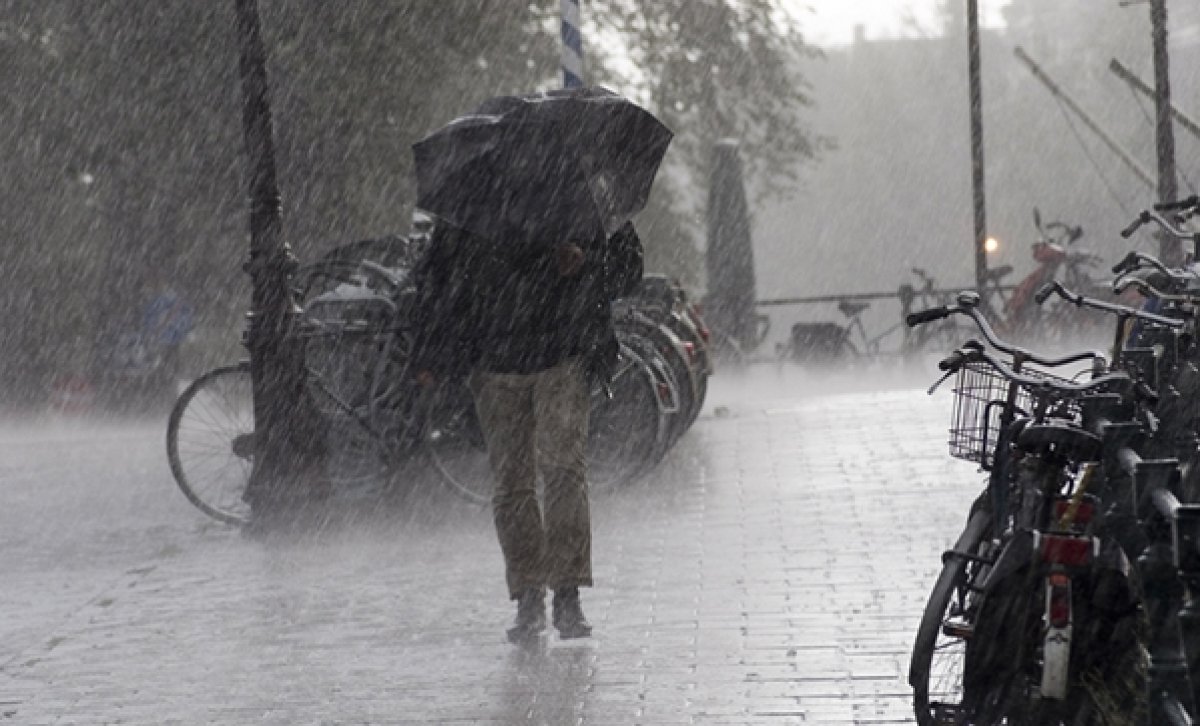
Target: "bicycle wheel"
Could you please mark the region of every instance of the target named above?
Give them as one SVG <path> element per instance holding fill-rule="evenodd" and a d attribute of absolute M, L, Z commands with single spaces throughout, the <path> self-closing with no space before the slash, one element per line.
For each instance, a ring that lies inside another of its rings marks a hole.
<path fill-rule="evenodd" d="M 968 723 L 964 711 L 964 683 L 967 643 L 974 630 L 976 613 L 974 588 L 987 566 L 973 558 L 984 556 L 989 543 L 992 526 L 990 513 L 981 507 L 973 513 L 953 549 L 944 558 L 944 566 L 932 590 L 922 618 L 914 645 L 908 680 L 913 689 L 915 715 L 920 726 Z"/>
<path fill-rule="evenodd" d="M 668 438 L 668 422 L 658 399 L 656 380 L 643 359 L 627 346 L 623 345 L 617 370 L 609 384 L 610 398 L 606 392 L 593 395 L 589 419 L 588 458 L 588 476 L 591 486 L 601 488 L 619 486 L 637 478 L 657 462 Z"/>
<path fill-rule="evenodd" d="M 1070 677 L 1065 699 L 1043 698 L 1041 691 L 1044 592 L 1037 572 L 1026 568 L 1013 573 L 988 596 L 978 620 L 988 626 L 977 629 L 967 661 L 969 704 L 954 723 L 1018 726 L 1099 726 L 1146 723 L 1146 662 L 1140 611 L 1110 600 L 1122 600 L 1117 582 L 1076 580 L 1072 598 L 1074 630 L 1071 640 Z"/>
<path fill-rule="evenodd" d="M 304 344 L 306 391 L 314 412 L 321 418 L 329 456 L 326 466 L 326 478 L 336 488 L 345 490 L 384 485 L 393 469 L 389 444 L 375 428 L 375 397 L 380 366 L 387 360 L 390 339 L 387 334 L 369 330 L 330 330 L 309 335 Z"/>
<path fill-rule="evenodd" d="M 610 385 L 612 397 L 601 391 L 593 391 L 590 404 L 586 455 L 589 488 L 602 489 L 623 484 L 637 477 L 660 459 L 667 442 L 667 418 L 657 399 L 657 382 L 642 359 L 626 346 L 622 345 L 618 368 Z M 442 482 L 455 494 L 479 505 L 491 501 L 494 482 L 484 438 L 469 390 L 463 384 L 452 384 L 432 393 L 422 407 L 427 411 L 424 450 L 427 460 Z"/>
<path fill-rule="evenodd" d="M 254 420 L 251 378 L 248 363 L 217 368 L 204 374 L 185 389 L 173 407 L 168 421 L 167 442 L 168 461 L 176 482 L 189 501 L 203 512 L 220 521 L 233 524 L 245 524 L 250 516 L 250 507 L 243 497 L 250 479 L 254 450 Z"/>
<path fill-rule="evenodd" d="M 472 395 L 464 382 L 452 382 L 426 393 L 422 407 L 426 412 L 423 451 L 428 462 L 449 490 L 471 502 L 482 504 L 490 501 L 494 485 L 486 444 L 475 409 Z"/>
<path fill-rule="evenodd" d="M 618 337 L 623 352 L 628 351 L 631 360 L 637 364 L 630 372 L 640 372 L 649 389 L 638 386 L 637 395 L 631 391 L 625 414 L 628 421 L 633 421 L 635 415 L 644 416 L 647 423 L 651 423 L 656 436 L 649 441 L 649 468 L 662 459 L 687 426 L 683 416 L 685 394 L 680 388 L 688 382 L 681 383 L 670 362 L 652 340 L 643 336 L 618 329 Z M 654 393 L 653 397 L 643 395 L 648 389 Z"/>
<path fill-rule="evenodd" d="M 633 335 L 642 337 L 646 342 L 646 347 L 653 350 L 642 355 L 656 357 L 662 361 L 665 366 L 676 394 L 678 411 L 671 417 L 670 442 L 675 443 L 686 431 L 694 417 L 693 413 L 698 404 L 696 385 L 697 374 L 692 368 L 688 360 L 686 350 L 676 336 L 666 329 L 656 328 L 630 332 Z"/>

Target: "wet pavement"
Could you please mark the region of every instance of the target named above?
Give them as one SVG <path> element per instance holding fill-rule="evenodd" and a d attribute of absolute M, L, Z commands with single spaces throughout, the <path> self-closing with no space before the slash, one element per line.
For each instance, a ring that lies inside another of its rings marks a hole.
<path fill-rule="evenodd" d="M 954 538 L 982 478 L 971 465 L 951 460 L 944 453 L 950 394 L 927 397 L 916 383 L 855 392 L 848 387 L 860 374 L 819 382 L 791 370 L 764 372 L 751 380 L 718 376 L 701 419 L 649 479 L 593 498 L 596 588 L 584 592 L 584 607 L 596 630 L 591 640 L 562 642 L 552 635 L 525 649 L 506 644 L 503 633 L 512 616 L 489 514 L 424 483 L 384 502 L 364 502 L 318 530 L 252 538 L 207 519 L 175 489 L 164 457 L 164 424 L 0 423 L 0 612 L 0 724 L 680 724 L 876 724 L 912 722 L 906 674 L 909 647 L 942 551 Z"/>

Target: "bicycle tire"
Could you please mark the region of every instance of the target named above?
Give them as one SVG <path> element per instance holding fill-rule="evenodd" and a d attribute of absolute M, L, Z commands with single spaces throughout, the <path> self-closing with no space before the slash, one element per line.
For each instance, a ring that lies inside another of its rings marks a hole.
<path fill-rule="evenodd" d="M 428 398 L 421 404 L 427 415 L 421 448 L 424 458 L 448 490 L 469 502 L 479 504 L 490 502 L 494 484 L 486 447 L 471 395 L 464 382 L 457 382 L 425 394 Z"/>
<path fill-rule="evenodd" d="M 610 400 L 600 391 L 593 392 L 589 412 L 588 440 L 586 453 L 589 489 L 604 490 L 625 484 L 637 478 L 659 460 L 666 447 L 667 422 L 657 403 L 656 382 L 641 358 L 626 346 L 622 346 L 622 362 L 610 385 L 614 397 Z M 445 418 L 430 420 L 422 449 L 427 462 L 445 486 L 453 493 L 469 502 L 482 505 L 490 502 L 494 484 L 484 440 L 470 399 L 465 386 L 455 392 L 443 392 L 442 396 L 456 396 L 458 400 L 448 405 L 434 400 L 427 404 L 429 411 L 451 411 Z"/>
<path fill-rule="evenodd" d="M 678 411 L 672 416 L 669 440 L 672 445 L 686 432 L 694 418 L 693 413 L 697 405 L 697 383 L 695 373 L 686 359 L 686 353 L 677 346 L 666 340 L 664 335 L 654 347 L 665 364 L 678 395 Z"/>
<path fill-rule="evenodd" d="M 923 694 L 917 684 L 932 671 L 916 653 L 929 650 L 928 622 L 923 620 L 910 672 L 918 718 L 922 724 L 955 723 L 1049 726 L 1097 726 L 1114 723 L 1142 723 L 1136 714 L 1144 708 L 1145 684 L 1141 612 L 1136 605 L 1137 589 L 1125 574 L 1130 570 L 1114 540 L 1108 542 L 1101 558 L 1117 564 L 1093 570 L 1090 577 L 1072 578 L 1073 632 L 1070 659 L 1070 683 L 1065 700 L 1041 698 L 1044 572 L 1029 562 L 997 582 L 989 582 L 986 596 L 978 598 L 971 610 L 971 636 L 958 651 L 958 701 L 949 708 L 937 708 L 927 688 Z M 987 517 L 984 539 L 999 525 L 980 499 L 971 518 Z M 1040 484 L 1027 478 L 1043 475 L 1023 469 L 1018 489 L 1024 492 Z M 987 574 L 982 566 L 970 577 L 971 562 L 965 563 L 968 587 Z M 956 550 L 971 552 L 965 531 Z M 993 488 L 1004 475 L 999 468 L 993 470 Z M 1025 522 L 1017 527 L 1041 527 L 1043 523 Z M 949 713 L 957 720 L 944 720 Z"/>
<path fill-rule="evenodd" d="M 381 486 L 387 482 L 394 468 L 390 446 L 374 428 L 375 382 L 379 375 L 378 366 L 388 350 L 388 335 L 376 331 L 310 335 L 304 340 L 305 388 L 313 413 L 320 417 L 329 452 L 325 476 L 336 491 Z"/>
<path fill-rule="evenodd" d="M 593 487 L 610 488 L 628 484 L 646 473 L 661 457 L 668 435 L 668 420 L 658 403 L 655 379 L 642 358 L 627 346 L 623 346 L 621 361 L 609 385 L 613 397 L 593 397 L 589 420 L 588 459 L 589 482 Z"/>
<path fill-rule="evenodd" d="M 913 689 L 914 712 L 920 726 L 940 726 L 947 723 L 961 723 L 946 719 L 959 717 L 963 708 L 963 685 L 967 637 L 948 632 L 960 624 L 949 625 L 952 618 L 963 617 L 961 634 L 973 625 L 970 601 L 972 586 L 983 569 L 963 555 L 946 558 L 941 572 L 931 592 L 919 626 L 910 663 L 909 682 Z M 989 540 L 992 525 L 990 512 L 978 507 L 973 513 L 953 548 L 953 552 L 977 555 Z"/>
<path fill-rule="evenodd" d="M 672 430 L 673 441 L 682 435 L 694 420 L 698 407 L 698 380 L 700 373 L 689 355 L 681 337 L 668 326 L 658 324 L 647 318 L 637 315 L 630 315 L 617 320 L 617 326 L 622 335 L 640 338 L 646 342 L 648 348 L 666 364 L 678 393 L 680 411 L 674 419 L 675 425 Z"/>
<path fill-rule="evenodd" d="M 657 348 L 652 340 L 639 335 L 619 330 L 618 334 L 622 348 L 636 364 L 632 369 L 642 376 L 653 395 L 640 397 L 644 420 L 653 422 L 653 438 L 647 438 L 648 463 L 645 469 L 653 468 L 663 457 L 680 436 L 684 404 L 683 399 L 685 394 L 681 391 L 677 376 L 666 357 Z M 638 387 L 643 391 L 648 389 Z"/>
<path fill-rule="evenodd" d="M 999 584 L 985 602 L 979 621 L 989 623 L 989 628 L 979 630 L 972 645 L 984 649 L 985 653 L 968 656 L 967 669 L 974 693 L 963 723 L 1018 726 L 1098 726 L 1145 723 L 1146 663 L 1143 654 L 1140 615 L 1136 610 L 1118 614 L 1106 613 L 1090 606 L 1097 604 L 1098 591 L 1084 583 L 1072 593 L 1075 630 L 1072 637 L 1069 685 L 1065 699 L 1058 700 L 1040 697 L 1042 614 L 1044 595 L 1040 588 L 1040 578 L 1028 567 L 1009 575 L 1010 584 Z"/>
<path fill-rule="evenodd" d="M 174 404 L 168 420 L 167 443 L 168 462 L 176 482 L 188 501 L 210 517 L 229 524 L 243 525 L 250 520 L 250 507 L 243 497 L 248 486 L 253 465 L 254 422 L 252 388 L 248 363 L 218 367 L 200 376 L 184 390 Z"/>

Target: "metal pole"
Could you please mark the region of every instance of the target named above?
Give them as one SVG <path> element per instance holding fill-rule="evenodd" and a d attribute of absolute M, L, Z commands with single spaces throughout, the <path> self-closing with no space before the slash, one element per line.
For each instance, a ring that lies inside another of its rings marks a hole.
<path fill-rule="evenodd" d="M 1109 68 L 1117 76 L 1128 84 L 1135 90 L 1152 100 L 1157 99 L 1154 89 L 1117 60 L 1115 58 L 1110 60 Z M 1170 108 L 1173 118 L 1187 131 L 1200 140 L 1200 125 L 1172 102 Z"/>
<path fill-rule="evenodd" d="M 1154 188 L 1155 182 L 1151 174 L 1118 145 L 1091 117 L 1037 65 L 1019 45 L 1014 50 L 1014 55 L 1029 67 L 1033 75 L 1047 87 L 1050 92 L 1064 103 L 1066 107 L 1078 116 L 1089 129 L 1141 180 L 1150 188 Z"/>
<path fill-rule="evenodd" d="M 1158 170 L 1158 182 L 1157 189 L 1160 202 L 1175 201 L 1178 194 L 1175 169 L 1175 146 L 1171 114 L 1166 0 L 1150 0 L 1150 7 L 1152 30 L 1155 86 L 1156 134 L 1156 150 Z M 1180 264 L 1184 260 L 1181 242 L 1163 233 L 1160 238 L 1160 257 L 1166 264 Z"/>
<path fill-rule="evenodd" d="M 986 241 L 987 237 L 982 112 L 982 98 L 980 72 L 981 67 L 978 16 L 978 0 L 967 0 L 970 114 L 970 129 L 972 153 L 972 178 L 974 217 L 974 243 L 976 288 L 981 296 L 985 293 L 987 277 Z"/>
<path fill-rule="evenodd" d="M 239 66 L 243 103 L 243 126 L 249 171 L 250 239 L 249 258 L 244 268 L 252 280 L 251 306 L 245 340 L 250 356 L 255 426 L 255 452 L 247 497 L 257 517 L 281 503 L 287 486 L 297 465 L 289 443 L 289 422 L 296 420 L 293 410 L 299 398 L 300 377 L 296 357 L 288 354 L 286 338 L 295 311 L 288 280 L 295 263 L 282 236 L 281 203 L 276 178 L 273 136 L 266 70 L 266 52 L 262 38 L 256 0 L 235 0 L 240 58 Z"/>
<path fill-rule="evenodd" d="M 564 88 L 582 87 L 584 83 L 581 26 L 580 0 L 560 0 L 562 51 L 561 60 Z"/>

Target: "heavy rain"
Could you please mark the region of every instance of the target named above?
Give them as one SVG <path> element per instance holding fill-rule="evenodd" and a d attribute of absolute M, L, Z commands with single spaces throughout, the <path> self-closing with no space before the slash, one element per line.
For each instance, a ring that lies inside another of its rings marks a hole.
<path fill-rule="evenodd" d="M 1200 350 L 1197 346 L 1200 153 L 1200 5 L 1175 0 L 0 0 L 5 159 L 0 344 L 0 724 L 1190 724 L 1200 710 Z"/>

